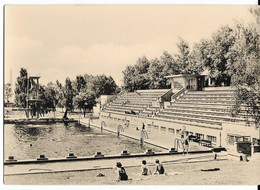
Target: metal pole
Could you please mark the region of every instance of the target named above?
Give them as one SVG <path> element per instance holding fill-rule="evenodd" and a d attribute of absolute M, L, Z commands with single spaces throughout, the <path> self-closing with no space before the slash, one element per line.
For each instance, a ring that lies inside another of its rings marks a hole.
<path fill-rule="evenodd" d="M 220 147 L 222 147 L 221 138 L 221 131 L 220 134 Z"/>
<path fill-rule="evenodd" d="M 28 103 L 29 97 L 29 78 L 27 75 L 27 91 L 26 104 L 26 115 L 28 119 L 29 117 L 29 101 Z"/>
<path fill-rule="evenodd" d="M 36 101 L 37 107 L 36 105 L 37 109 L 37 120 L 39 117 L 39 111 L 40 111 L 38 99 L 39 89 L 39 80 L 37 77 L 37 82 L 36 91 L 37 103 Z"/>

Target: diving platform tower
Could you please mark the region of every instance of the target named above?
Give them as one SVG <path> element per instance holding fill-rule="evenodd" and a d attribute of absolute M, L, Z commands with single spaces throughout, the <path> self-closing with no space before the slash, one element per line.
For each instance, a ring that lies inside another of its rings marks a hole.
<path fill-rule="evenodd" d="M 30 113 L 32 119 L 35 115 L 37 119 L 38 119 L 41 113 L 41 105 L 40 105 L 42 101 L 43 100 L 39 99 L 39 76 L 29 76 L 27 79 L 27 86 L 26 107 L 26 115 L 27 119 L 30 119 Z"/>

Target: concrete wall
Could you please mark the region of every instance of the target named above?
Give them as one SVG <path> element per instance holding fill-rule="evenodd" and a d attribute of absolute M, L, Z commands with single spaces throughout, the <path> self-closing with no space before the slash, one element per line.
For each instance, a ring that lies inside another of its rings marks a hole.
<path fill-rule="evenodd" d="M 229 147 L 232 148 L 236 148 L 228 145 L 230 145 L 230 142 L 228 142 L 228 136 L 232 135 L 243 136 L 249 136 L 251 139 L 249 140 L 253 140 L 252 139 L 252 138 L 259 139 L 259 129 L 255 129 L 257 128 L 254 126 L 250 126 L 248 127 L 244 125 L 246 124 L 240 123 L 223 123 L 222 128 L 223 128 L 222 132 L 222 136 L 223 142 L 222 141 L 223 146 Z"/>
<path fill-rule="evenodd" d="M 180 77 L 182 78 L 176 78 L 172 79 L 174 78 L 169 79 L 171 84 L 171 88 L 177 89 L 181 89 L 181 88 L 185 87 L 185 82 L 184 78 Z"/>
<path fill-rule="evenodd" d="M 169 80 L 171 84 L 171 88 L 176 89 L 187 88 L 187 87 L 189 83 L 189 81 L 188 83 L 189 79 L 193 79 L 194 81 L 194 89 L 190 89 L 192 90 L 196 90 L 198 89 L 197 78 L 194 76 L 179 76 L 181 77 L 171 78 Z"/>
<path fill-rule="evenodd" d="M 98 102 L 94 108 L 93 106 L 93 116 L 99 116 L 100 112 L 100 105 Z"/>
<path fill-rule="evenodd" d="M 252 138 L 259 138 L 259 133 L 257 129 L 253 126 L 249 127 L 245 127 L 243 124 L 233 123 L 224 123 L 220 126 L 201 124 L 191 124 L 187 123 L 175 122 L 171 120 L 161 120 L 158 118 L 149 118 L 138 116 L 131 116 L 122 114 L 108 113 L 102 112 L 102 115 L 107 119 L 117 120 L 121 121 L 125 119 L 130 120 L 130 126 L 134 127 L 141 126 L 141 122 L 144 122 L 149 129 L 153 132 L 158 133 L 158 135 L 170 135 L 176 137 L 180 137 L 180 134 L 177 133 L 177 130 L 182 130 L 184 125 L 186 127 L 186 131 L 191 132 L 195 135 L 197 134 L 201 134 L 205 140 L 209 140 L 209 138 L 215 138 L 213 145 L 225 147 L 229 149 L 236 149 L 235 146 L 228 143 L 228 134 L 238 134 L 242 136 L 249 136 Z M 108 115 L 111 118 L 107 118 Z"/>
<path fill-rule="evenodd" d="M 208 91 L 215 90 L 213 91 L 220 90 L 218 91 L 225 90 L 235 90 L 235 88 L 228 86 L 224 87 L 205 87 L 204 86 L 203 91 Z"/>
<path fill-rule="evenodd" d="M 180 138 L 182 136 L 177 132 L 182 130 L 184 126 L 186 127 L 186 131 L 193 132 L 193 136 L 197 133 L 204 135 L 204 139 L 208 140 L 207 139 L 207 135 L 213 136 L 216 137 L 216 142 L 213 142 L 213 144 L 220 145 L 220 133 L 222 129 L 221 127 L 217 126 L 216 127 L 206 126 L 203 127 L 198 125 L 185 124 L 176 122 L 174 122 L 171 120 L 165 121 L 155 118 L 147 118 L 139 116 L 131 116 L 122 114 L 108 113 L 102 112 L 101 117 L 103 121 L 104 120 L 108 120 L 121 121 L 126 119 L 130 121 L 130 126 L 135 128 L 136 127 L 141 127 L 141 122 L 145 123 L 147 127 L 147 129 L 154 133 L 158 133 L 158 138 L 163 138 L 164 135 Z"/>
<path fill-rule="evenodd" d="M 105 105 L 114 95 L 101 95 L 100 99 L 101 97 L 101 106 Z"/>
<path fill-rule="evenodd" d="M 169 103 L 171 101 L 171 97 L 174 93 L 172 89 L 169 89 L 166 93 L 162 95 L 161 100 L 162 98 L 162 102 L 168 101 Z"/>

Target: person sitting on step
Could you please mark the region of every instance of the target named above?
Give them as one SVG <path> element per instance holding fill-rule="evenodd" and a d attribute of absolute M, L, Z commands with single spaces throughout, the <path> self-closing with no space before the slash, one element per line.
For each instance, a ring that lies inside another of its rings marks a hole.
<path fill-rule="evenodd" d="M 152 174 L 149 168 L 146 164 L 146 160 L 143 160 L 142 163 L 141 167 L 142 173 L 140 174 L 146 176 L 150 174 L 151 175 Z"/>
<path fill-rule="evenodd" d="M 122 168 L 122 164 L 119 162 L 117 162 L 116 165 L 117 169 L 116 167 L 116 173 L 118 174 L 118 178 L 117 181 L 123 181 L 128 180 L 128 175 L 127 175 L 125 170 L 123 166 Z"/>
<path fill-rule="evenodd" d="M 155 167 L 156 165 L 154 174 L 165 174 L 164 168 L 162 164 L 161 165 L 158 159 L 154 162 L 156 163 Z"/>

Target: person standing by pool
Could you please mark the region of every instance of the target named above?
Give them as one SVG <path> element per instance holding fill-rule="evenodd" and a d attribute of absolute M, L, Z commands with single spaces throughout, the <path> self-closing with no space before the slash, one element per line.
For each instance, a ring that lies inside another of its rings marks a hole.
<path fill-rule="evenodd" d="M 125 128 L 129 128 L 129 125 L 130 123 L 127 119 L 124 125 L 125 125 Z"/>
<path fill-rule="evenodd" d="M 186 151 L 186 154 L 188 154 L 189 144 L 189 136 L 187 136 L 184 141 L 184 146 L 183 153 L 184 155 Z"/>
<path fill-rule="evenodd" d="M 142 130 L 145 130 L 145 125 L 143 121 L 142 124 Z"/>
<path fill-rule="evenodd" d="M 146 130 L 145 129 L 145 125 L 143 121 L 142 124 L 142 129 L 141 133 L 143 133 L 143 136 L 148 139 L 148 134 Z"/>

